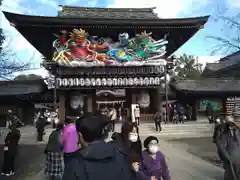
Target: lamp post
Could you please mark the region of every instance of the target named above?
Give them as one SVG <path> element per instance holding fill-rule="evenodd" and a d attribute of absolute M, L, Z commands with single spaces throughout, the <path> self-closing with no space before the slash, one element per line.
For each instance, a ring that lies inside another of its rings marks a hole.
<path fill-rule="evenodd" d="M 165 106 L 166 110 L 166 114 L 164 115 L 166 115 L 165 119 L 166 117 L 166 122 L 168 122 L 168 93 L 167 78 L 167 62 L 164 69 L 165 81 L 165 94 L 166 108 Z"/>
<path fill-rule="evenodd" d="M 47 62 L 42 63 L 43 67 L 49 71 L 53 72 L 53 74 L 49 74 L 48 83 L 48 87 L 49 89 L 53 89 L 53 109 L 56 113 L 57 107 L 57 85 L 58 87 L 57 80 L 57 68 L 58 68 L 55 63 Z"/>
<path fill-rule="evenodd" d="M 55 73 L 54 78 L 54 83 L 53 96 L 54 110 L 55 113 L 57 109 L 57 78 Z"/>
<path fill-rule="evenodd" d="M 168 73 L 169 71 L 167 70 L 173 70 L 175 65 L 174 60 L 175 62 L 176 57 L 174 56 L 169 57 L 166 61 L 164 70 L 165 80 L 165 94 L 166 108 L 165 106 L 166 110 L 166 121 L 167 123 L 169 119 L 168 106 L 168 93 L 169 95 L 168 88 L 168 82 L 170 79 L 168 81 Z"/>

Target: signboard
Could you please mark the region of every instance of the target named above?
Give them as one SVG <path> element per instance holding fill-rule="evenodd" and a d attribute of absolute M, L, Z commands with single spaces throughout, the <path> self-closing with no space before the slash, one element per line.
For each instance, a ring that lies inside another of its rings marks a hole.
<path fill-rule="evenodd" d="M 167 36 L 160 40 L 156 40 L 152 38 L 151 33 L 144 31 L 134 37 L 130 37 L 129 34 L 124 32 L 119 34 L 117 43 L 115 42 L 109 37 L 99 37 L 95 34 L 91 35 L 83 29 L 73 29 L 72 31 L 68 32 L 64 30 L 60 32 L 57 36 L 55 33 L 56 39 L 53 43 L 54 52 L 52 60 L 56 62 L 60 65 L 70 67 L 78 67 L 82 66 L 86 67 L 93 66 L 132 66 L 155 65 L 165 65 L 166 61 L 162 59 L 166 52 L 166 45 L 168 42 L 166 39 Z"/>
<path fill-rule="evenodd" d="M 222 101 L 220 100 L 200 100 L 200 103 L 199 110 L 203 111 L 207 111 L 206 110 L 208 103 L 212 103 L 211 104 L 214 110 L 218 110 L 218 111 L 222 109 Z"/>
<path fill-rule="evenodd" d="M 228 97 L 225 106 L 226 104 L 226 111 L 227 115 L 231 115 L 238 116 L 240 115 L 240 97 Z"/>

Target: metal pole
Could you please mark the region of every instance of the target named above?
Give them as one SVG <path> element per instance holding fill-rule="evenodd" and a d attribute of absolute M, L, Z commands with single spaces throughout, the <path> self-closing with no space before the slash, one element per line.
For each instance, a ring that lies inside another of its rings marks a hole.
<path fill-rule="evenodd" d="M 167 63 L 165 66 L 165 94 L 166 108 L 166 122 L 168 122 L 168 93 L 167 78 Z"/>
<path fill-rule="evenodd" d="M 53 99 L 54 103 L 53 101 L 54 105 L 54 110 L 56 113 L 57 107 L 57 78 L 55 74 L 54 76 L 54 86 L 53 95 Z"/>

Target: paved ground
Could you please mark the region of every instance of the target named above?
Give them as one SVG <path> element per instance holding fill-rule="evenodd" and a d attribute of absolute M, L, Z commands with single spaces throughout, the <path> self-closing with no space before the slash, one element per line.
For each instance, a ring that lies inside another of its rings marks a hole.
<path fill-rule="evenodd" d="M 222 180 L 223 178 L 223 171 L 222 169 L 207 162 L 189 153 L 185 150 L 177 145 L 176 145 L 162 141 L 160 145 L 162 152 L 164 153 L 167 158 L 172 177 L 173 180 Z"/>
<path fill-rule="evenodd" d="M 217 153 L 217 149 L 215 144 L 212 141 L 212 137 L 205 137 L 203 138 L 189 138 L 179 139 L 169 140 L 168 142 L 179 145 L 180 146 L 186 150 L 186 151 L 203 159 L 217 166 L 221 167 L 222 165 L 222 164 Z"/>

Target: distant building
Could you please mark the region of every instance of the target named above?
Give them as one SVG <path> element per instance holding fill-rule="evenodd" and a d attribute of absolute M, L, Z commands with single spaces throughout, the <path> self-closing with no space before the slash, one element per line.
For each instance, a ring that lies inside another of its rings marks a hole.
<path fill-rule="evenodd" d="M 202 74 L 203 79 L 199 80 L 182 80 L 175 83 L 171 86 L 176 90 L 176 95 L 179 100 L 186 104 L 189 104 L 193 106 L 193 117 L 197 119 L 197 117 L 205 115 L 206 102 L 210 102 L 213 104 L 216 111 L 218 115 L 229 115 L 233 113 L 233 109 L 234 105 L 239 106 L 239 110 L 238 114 L 240 114 L 240 68 L 239 64 L 240 62 L 240 51 L 239 51 L 220 59 L 219 63 L 208 63 L 205 68 Z"/>
<path fill-rule="evenodd" d="M 240 78 L 240 71 L 239 73 L 240 67 L 240 51 L 238 51 L 225 57 L 220 59 L 219 62 L 215 63 L 207 63 L 205 68 L 202 74 L 203 77 L 208 78 L 212 77 L 216 78 L 231 77 L 236 77 L 236 76 Z"/>

